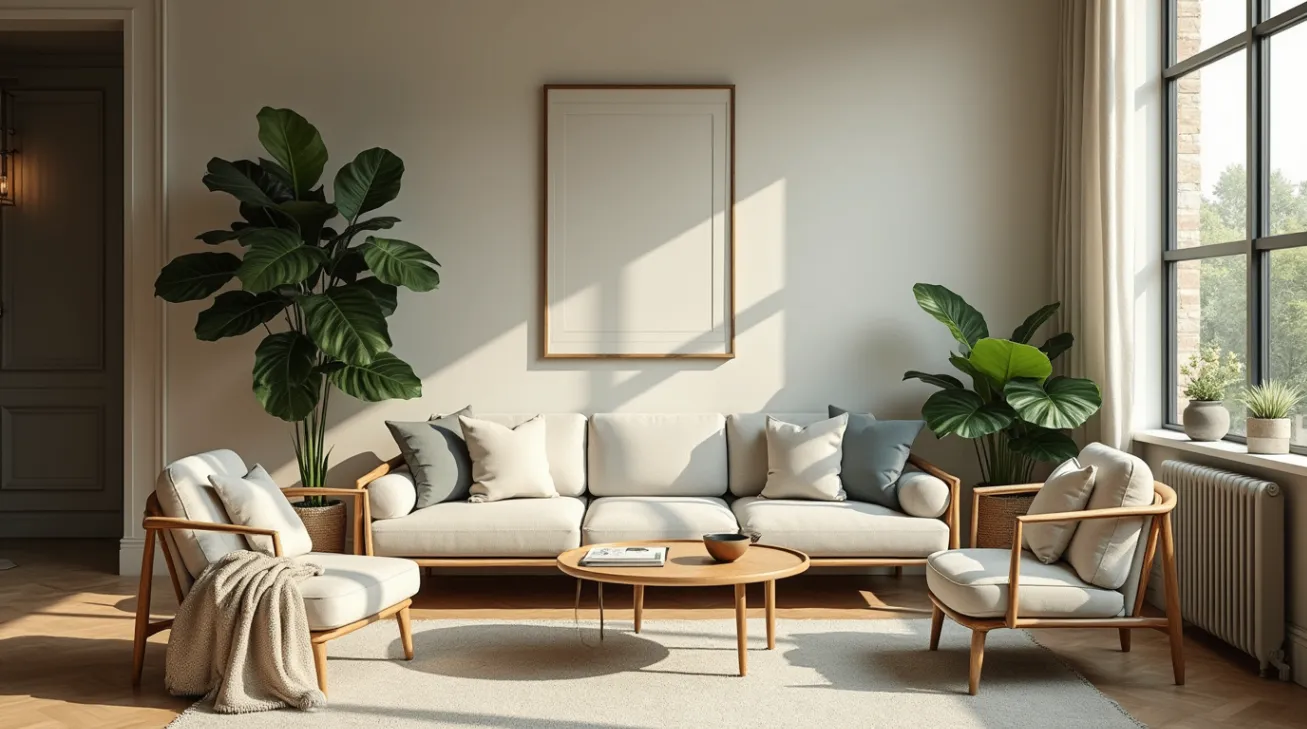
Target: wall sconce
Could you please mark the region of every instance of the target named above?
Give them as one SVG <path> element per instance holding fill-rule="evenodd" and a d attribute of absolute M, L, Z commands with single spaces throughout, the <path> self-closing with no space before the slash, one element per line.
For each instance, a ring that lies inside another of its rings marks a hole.
<path fill-rule="evenodd" d="M 16 204 L 18 163 L 17 159 L 18 151 L 14 146 L 13 136 L 15 132 L 12 120 L 14 96 L 8 88 L 0 88 L 0 206 L 11 206 Z"/>

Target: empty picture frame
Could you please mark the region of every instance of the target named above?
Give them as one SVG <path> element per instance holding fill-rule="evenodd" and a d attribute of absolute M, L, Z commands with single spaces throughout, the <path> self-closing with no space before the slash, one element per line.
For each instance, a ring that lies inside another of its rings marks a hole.
<path fill-rule="evenodd" d="M 543 256 L 543 356 L 547 358 L 681 358 L 726 359 L 734 357 L 734 87 L 730 85 L 549 85 L 544 87 Z"/>

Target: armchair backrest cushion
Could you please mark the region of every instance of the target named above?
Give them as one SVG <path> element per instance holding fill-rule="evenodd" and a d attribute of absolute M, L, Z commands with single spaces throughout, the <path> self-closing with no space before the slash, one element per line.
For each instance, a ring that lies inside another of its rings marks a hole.
<path fill-rule="evenodd" d="M 725 419 L 718 413 L 682 414 L 596 413 L 590 420 L 589 453 L 589 492 L 595 496 L 721 496 L 726 493 L 728 477 Z"/>
<path fill-rule="evenodd" d="M 729 490 L 736 497 L 759 496 L 767 482 L 769 465 L 766 435 L 767 413 L 737 413 L 726 416 L 726 432 L 729 467 Z M 803 413 L 771 413 L 772 417 L 787 423 L 804 426 L 828 419 L 829 415 L 824 412 Z"/>
<path fill-rule="evenodd" d="M 546 454 L 554 486 L 560 496 L 584 496 L 587 484 L 586 465 L 586 417 L 578 413 L 478 413 L 474 417 L 511 428 L 515 428 L 538 415 L 544 419 L 546 431 Z"/>
<path fill-rule="evenodd" d="M 1121 589 L 1130 577 L 1145 519 L 1139 517 L 1081 521 L 1063 557 L 1083 580 L 1104 589 Z M 1141 458 L 1098 443 L 1090 443 L 1077 456 L 1081 466 L 1095 468 L 1093 491 L 1085 508 L 1092 510 L 1126 506 L 1143 506 L 1152 504 L 1154 499 L 1154 483 L 1152 471 Z"/>
<path fill-rule="evenodd" d="M 156 494 L 161 508 L 165 516 L 209 523 L 232 523 L 209 477 L 213 475 L 245 476 L 248 470 L 241 457 L 232 451 L 223 449 L 185 457 L 168 465 L 160 474 L 156 483 Z M 186 530 L 169 530 L 172 540 L 188 574 L 195 578 L 212 562 L 233 551 L 247 549 L 247 543 L 241 534 Z"/>

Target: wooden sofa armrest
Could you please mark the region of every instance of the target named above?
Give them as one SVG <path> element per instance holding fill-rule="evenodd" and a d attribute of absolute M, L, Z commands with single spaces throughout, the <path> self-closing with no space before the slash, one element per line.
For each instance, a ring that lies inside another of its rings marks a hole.
<path fill-rule="evenodd" d="M 290 499 L 297 497 L 324 496 L 335 496 L 350 497 L 354 499 L 354 508 L 351 526 L 354 554 L 371 556 L 373 554 L 371 530 L 370 526 L 371 518 L 369 494 L 366 488 L 296 487 L 281 489 L 283 495 Z"/>
<path fill-rule="evenodd" d="M 973 488 L 969 546 L 974 548 L 977 544 L 978 532 L 980 524 L 980 499 L 984 497 L 1010 495 L 1017 495 L 1037 492 L 1044 485 L 1041 483 L 1004 485 L 990 486 L 978 486 Z"/>
<path fill-rule="evenodd" d="M 356 480 L 356 489 L 365 489 L 370 483 L 402 466 L 406 465 L 403 456 L 399 455 L 392 458 L 382 463 Z"/>
<path fill-rule="evenodd" d="M 949 528 L 949 549 L 957 549 L 960 545 L 960 490 L 961 482 L 960 478 L 946 472 L 918 455 L 910 453 L 908 459 L 908 463 L 923 472 L 941 480 L 948 486 L 950 494 L 949 504 L 945 513 L 944 519 Z"/>
<path fill-rule="evenodd" d="M 193 521 L 187 519 L 159 516 L 147 516 L 143 521 L 143 527 L 147 530 L 165 530 L 182 529 L 240 534 L 245 535 L 268 536 L 272 537 L 274 548 L 274 556 L 282 557 L 282 549 L 279 534 L 276 530 L 233 524 Z"/>

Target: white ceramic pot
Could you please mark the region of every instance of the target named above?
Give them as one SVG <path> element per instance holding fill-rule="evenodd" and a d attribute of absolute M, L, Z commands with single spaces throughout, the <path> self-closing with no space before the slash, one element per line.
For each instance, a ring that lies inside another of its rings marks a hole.
<path fill-rule="evenodd" d="M 1230 425 L 1230 416 L 1222 401 L 1205 401 L 1191 400 L 1183 412 L 1182 421 L 1184 431 L 1193 441 L 1220 441 L 1228 433 Z"/>
<path fill-rule="evenodd" d="M 1263 419 L 1249 418 L 1246 423 L 1246 439 L 1248 452 L 1254 454 L 1285 454 L 1289 453 L 1291 426 L 1289 419 Z"/>

